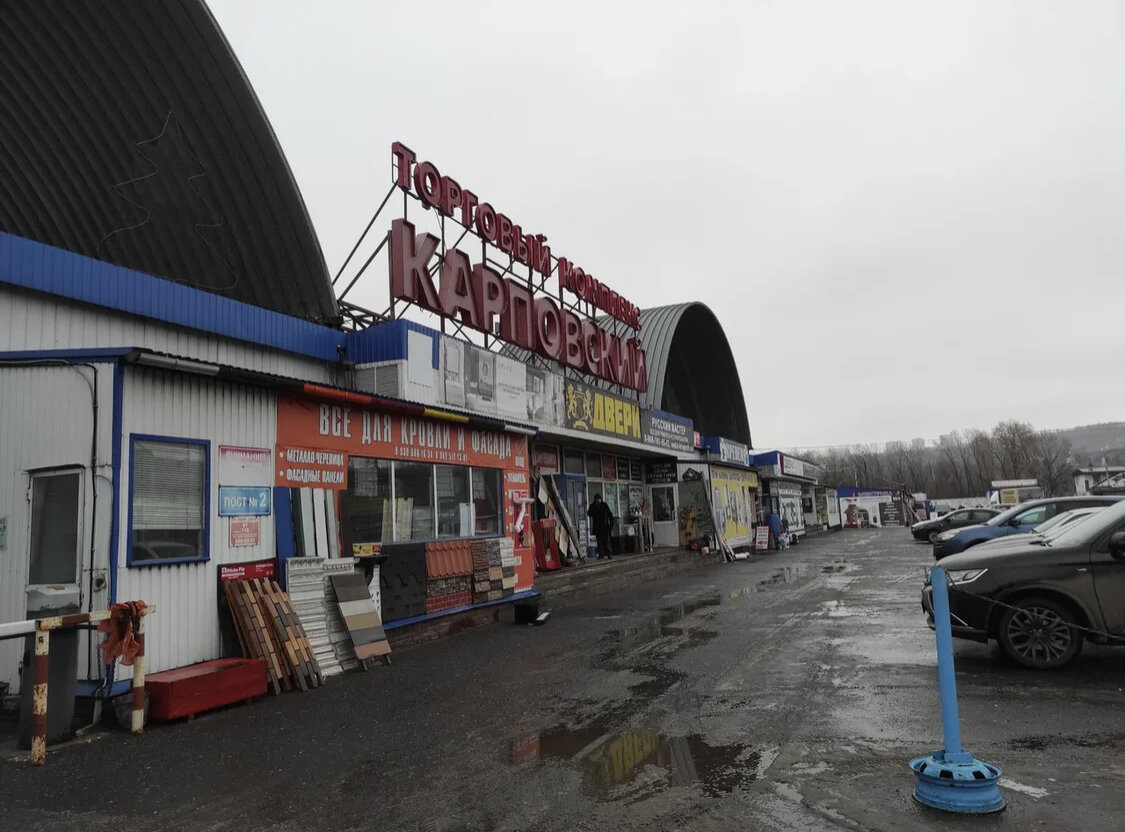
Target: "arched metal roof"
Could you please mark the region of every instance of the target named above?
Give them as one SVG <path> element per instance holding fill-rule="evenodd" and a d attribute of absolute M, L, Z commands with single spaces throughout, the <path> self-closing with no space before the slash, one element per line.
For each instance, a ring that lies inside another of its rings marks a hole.
<path fill-rule="evenodd" d="M 641 398 L 642 406 L 655 408 L 691 418 L 697 431 L 704 435 L 719 436 L 752 445 L 747 409 L 737 366 L 722 326 L 714 314 L 705 304 L 693 302 L 640 310 L 641 329 L 639 337 L 646 352 L 648 388 Z"/>
<path fill-rule="evenodd" d="M 0 230 L 298 317 L 334 324 L 340 318 L 323 256 L 302 199 L 279 144 L 248 80 L 204 0 L 87 0 L 61 3 L 0 0 Z"/>

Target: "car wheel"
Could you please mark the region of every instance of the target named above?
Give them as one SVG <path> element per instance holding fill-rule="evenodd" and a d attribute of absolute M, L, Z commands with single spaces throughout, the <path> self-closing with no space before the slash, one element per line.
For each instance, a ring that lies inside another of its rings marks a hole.
<path fill-rule="evenodd" d="M 998 626 L 997 639 L 1003 651 L 1015 662 L 1025 667 L 1042 670 L 1058 669 L 1072 661 L 1081 651 L 1083 644 L 1082 634 L 1074 627 L 1074 614 L 1066 607 L 1053 600 L 1035 597 L 1019 599 L 1013 606 L 1005 609 Z"/>
<path fill-rule="evenodd" d="M 936 544 L 938 535 L 939 537 L 940 531 L 934 530 L 929 532 L 928 539 L 931 544 Z"/>

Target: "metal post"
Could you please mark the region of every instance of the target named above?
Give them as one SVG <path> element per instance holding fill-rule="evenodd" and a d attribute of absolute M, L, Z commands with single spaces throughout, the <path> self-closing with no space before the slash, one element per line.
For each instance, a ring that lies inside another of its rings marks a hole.
<path fill-rule="evenodd" d="M 144 689 L 145 671 L 145 637 L 144 633 L 146 616 L 143 612 L 138 616 L 137 629 L 135 635 L 138 648 L 133 664 L 134 670 L 132 681 L 132 706 L 131 725 L 132 733 L 137 734 L 142 733 L 144 722 L 144 711 L 145 693 Z"/>
<path fill-rule="evenodd" d="M 41 766 L 45 763 L 46 747 L 48 687 L 50 631 L 37 629 L 35 634 L 33 706 L 31 750 L 31 765 Z"/>
<path fill-rule="evenodd" d="M 937 565 L 931 572 L 939 685 L 941 703 L 945 757 L 951 760 L 963 753 L 959 719 L 949 606 L 947 576 L 945 569 Z"/>
<path fill-rule="evenodd" d="M 962 748 L 953 657 L 947 574 L 943 567 L 934 567 L 930 572 L 930 588 L 936 637 L 938 676 L 944 739 L 944 747 L 930 755 L 911 760 L 909 765 L 916 776 L 914 798 L 920 803 L 946 811 L 962 813 L 987 813 L 1004 809 L 1005 802 L 997 786 L 1002 770 L 997 766 L 976 758 Z"/>

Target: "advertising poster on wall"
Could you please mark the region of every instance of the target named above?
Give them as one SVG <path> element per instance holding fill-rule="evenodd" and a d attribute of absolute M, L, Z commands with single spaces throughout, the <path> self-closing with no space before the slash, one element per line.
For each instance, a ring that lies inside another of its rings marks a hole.
<path fill-rule="evenodd" d="M 881 527 L 881 522 L 879 506 L 888 497 L 875 495 L 859 495 L 861 496 L 839 498 L 840 512 L 844 527 L 849 529 Z"/>
<path fill-rule="evenodd" d="M 716 532 L 713 516 L 708 484 L 700 479 L 681 482 L 678 486 L 679 506 L 679 525 L 682 544 L 686 545 L 692 541 L 701 538 L 714 536 Z"/>
<path fill-rule="evenodd" d="M 506 356 L 495 356 L 495 394 L 497 411 L 500 415 L 522 420 L 528 418 L 527 389 L 527 369 L 524 364 Z"/>
<path fill-rule="evenodd" d="M 465 360 L 465 396 L 466 406 L 473 411 L 495 412 L 497 408 L 496 393 L 496 354 L 470 346 L 466 351 Z"/>
<path fill-rule="evenodd" d="M 462 408 L 466 406 L 465 359 L 466 343 L 447 337 L 442 339 L 443 386 L 445 402 L 449 405 Z"/>
<path fill-rule="evenodd" d="M 755 490 L 758 485 L 757 475 L 753 472 L 731 469 L 718 466 L 711 466 L 711 479 L 713 498 L 722 536 L 733 545 L 741 545 L 750 539 L 753 516 Z"/>
<path fill-rule="evenodd" d="M 527 419 L 535 424 L 560 426 L 564 425 L 565 405 L 565 379 L 560 375 L 541 368 L 526 367 L 526 391 Z"/>
<path fill-rule="evenodd" d="M 775 481 L 772 485 L 773 494 L 778 497 L 781 520 L 788 522 L 789 530 L 795 532 L 802 532 L 805 528 L 804 513 L 802 503 L 802 491 L 801 486 L 794 483 L 779 482 Z"/>

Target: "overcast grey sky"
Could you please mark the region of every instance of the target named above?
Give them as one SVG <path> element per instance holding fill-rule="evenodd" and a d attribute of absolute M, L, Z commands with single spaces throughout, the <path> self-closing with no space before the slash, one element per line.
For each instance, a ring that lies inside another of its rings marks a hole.
<path fill-rule="evenodd" d="M 756 447 L 799 446 L 905 439 L 1017 418 L 1050 428 L 1125 418 L 1125 385 L 1119 377 L 1125 346 L 1125 4 L 1118 2 L 692 2 L 670 3 L 383 2 L 209 0 L 282 141 L 334 274 L 390 184 L 389 145 L 398 139 L 529 228 L 548 234 L 553 246 L 642 307 L 688 300 L 705 301 L 721 319 L 740 369 Z M 386 274 L 380 271 L 354 300 L 386 298 Z"/>

